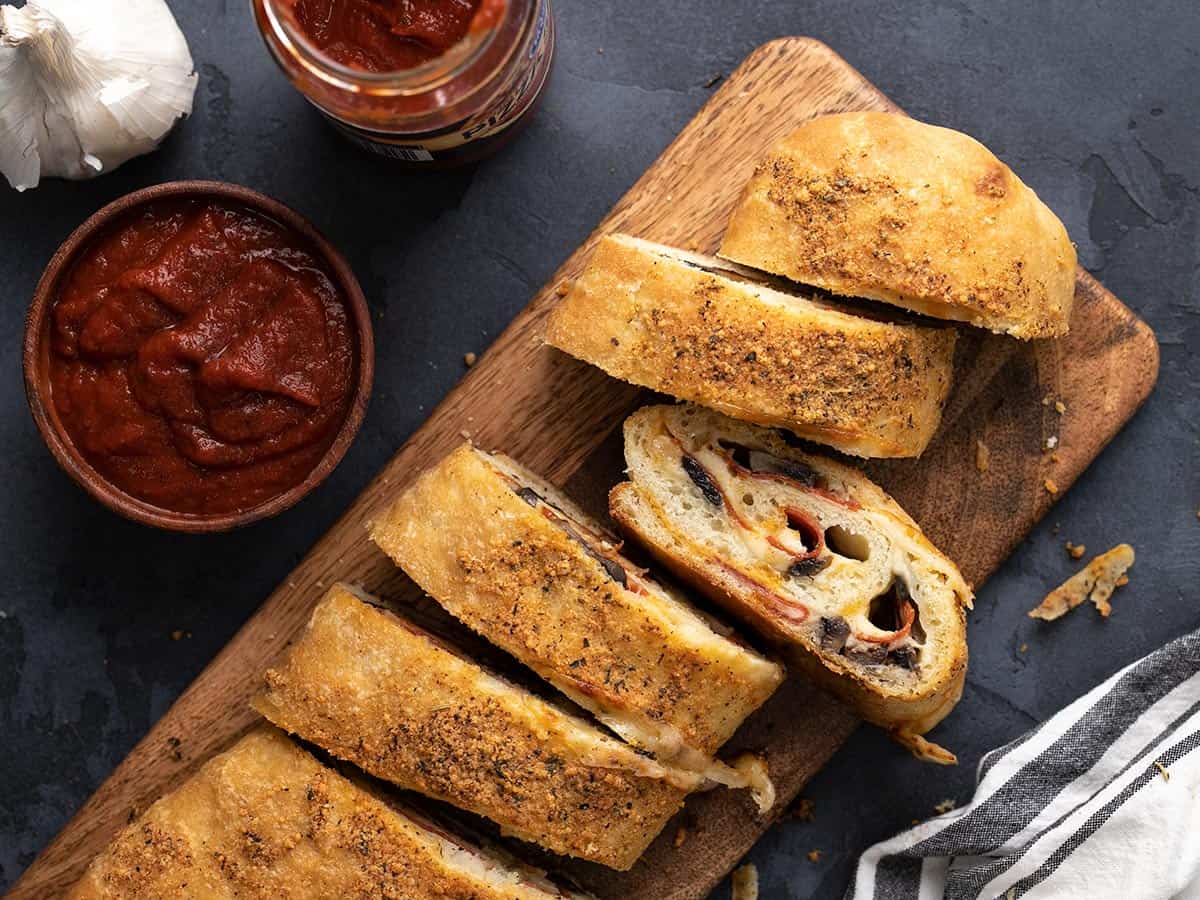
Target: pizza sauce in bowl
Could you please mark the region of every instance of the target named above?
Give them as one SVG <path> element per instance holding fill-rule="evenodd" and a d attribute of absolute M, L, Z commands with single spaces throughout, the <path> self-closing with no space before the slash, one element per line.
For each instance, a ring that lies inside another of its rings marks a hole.
<path fill-rule="evenodd" d="M 232 527 L 277 512 L 299 499 L 335 466 L 360 423 L 370 382 L 370 325 L 359 287 L 338 255 L 295 213 L 241 187 L 181 184 L 149 189 L 103 210 L 69 240 L 42 279 L 27 335 L 26 375 L 36 419 L 52 449 L 74 478 L 119 512 L 165 527 L 202 530 Z"/>

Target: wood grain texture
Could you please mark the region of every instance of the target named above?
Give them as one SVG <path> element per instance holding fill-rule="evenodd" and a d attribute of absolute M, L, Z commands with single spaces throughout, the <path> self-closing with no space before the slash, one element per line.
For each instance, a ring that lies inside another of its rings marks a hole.
<path fill-rule="evenodd" d="M 746 60 L 461 381 L 337 523 L 123 762 L 13 887 L 11 898 L 58 897 L 122 825 L 253 723 L 246 701 L 269 662 L 300 631 L 317 599 L 334 580 L 350 580 L 411 605 L 418 619 L 435 615 L 431 604 L 366 540 L 364 524 L 400 488 L 469 434 L 481 447 L 502 449 L 596 505 L 623 468 L 614 430 L 644 395 L 542 345 L 542 327 L 561 283 L 577 275 L 597 235 L 618 230 L 708 252 L 716 248 L 727 217 L 757 158 L 770 143 L 811 116 L 838 111 L 897 108 L 830 49 L 811 39 L 789 38 L 763 45 Z M 1065 491 L 1149 394 L 1157 375 L 1157 344 L 1148 327 L 1082 270 L 1070 335 L 1061 341 L 1027 344 L 962 328 L 956 386 L 936 441 L 920 460 L 877 462 L 868 467 L 978 587 L 1056 500 L 1044 485 L 1048 477 Z M 578 864 L 567 867 L 587 887 L 613 900 L 691 900 L 705 896 L 769 825 L 743 796 L 717 790 L 688 802 L 689 839 L 674 849 L 674 824 L 630 873 L 618 874 Z M 783 809 L 857 725 L 849 713 L 799 680 L 792 680 L 745 727 L 734 742 L 767 752 Z M 984 474 L 975 469 L 975 444 L 980 439 L 990 448 L 990 466 Z M 1048 436 L 1060 438 L 1055 455 L 1041 450 Z M 1041 402 L 1044 396 L 1064 402 L 1064 415 Z"/>

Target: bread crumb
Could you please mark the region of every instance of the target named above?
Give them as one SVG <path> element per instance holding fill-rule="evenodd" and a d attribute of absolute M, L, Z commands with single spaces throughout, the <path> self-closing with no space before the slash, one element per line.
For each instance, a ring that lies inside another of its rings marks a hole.
<path fill-rule="evenodd" d="M 889 732 L 892 739 L 906 748 L 919 760 L 944 765 L 952 765 L 957 763 L 957 756 L 945 748 L 920 735 L 898 729 Z"/>
<path fill-rule="evenodd" d="M 465 364 L 468 368 L 473 366 L 477 360 L 477 355 L 473 352 L 466 352 L 463 358 Z"/>
<path fill-rule="evenodd" d="M 1049 395 L 1042 397 L 1041 404 L 1045 407 L 1049 407 L 1053 398 Z"/>
<path fill-rule="evenodd" d="M 1082 558 L 1086 551 L 1086 545 L 1082 544 L 1078 545 L 1073 544 L 1071 541 L 1065 541 L 1065 549 L 1070 557 L 1077 560 Z"/>
<path fill-rule="evenodd" d="M 988 471 L 990 459 L 990 451 L 986 444 L 980 439 L 976 441 L 975 464 L 977 469 L 980 473 L 984 473 Z"/>
<path fill-rule="evenodd" d="M 555 290 L 555 294 L 560 298 L 565 297 L 570 291 L 573 284 L 569 281 L 564 281 L 559 284 Z"/>
<path fill-rule="evenodd" d="M 788 818 L 806 822 L 811 822 L 815 821 L 815 810 L 813 800 L 801 796 L 789 810 Z"/>
<path fill-rule="evenodd" d="M 704 83 L 703 88 L 709 89 L 713 87 L 721 81 L 724 77 L 722 73 L 715 73 Z"/>
<path fill-rule="evenodd" d="M 1058 495 L 1059 489 L 1055 481 L 1050 478 L 1046 478 L 1044 482 L 1044 487 L 1047 492 L 1053 496 Z"/>
<path fill-rule="evenodd" d="M 696 239 L 692 239 L 685 248 L 691 252 L 698 252 L 700 248 L 699 241 Z"/>
<path fill-rule="evenodd" d="M 752 863 L 747 863 L 733 870 L 731 884 L 732 888 L 731 900 L 758 900 L 759 893 L 758 884 L 758 874 L 756 866 Z"/>
<path fill-rule="evenodd" d="M 1028 651 L 1028 643 L 1022 643 L 1018 648 L 1018 652 L 1023 654 Z"/>
<path fill-rule="evenodd" d="M 170 638 L 174 641 L 178 641 L 182 639 L 183 635 L 183 631 L 178 629 L 170 631 Z"/>
<path fill-rule="evenodd" d="M 1030 617 L 1050 621 L 1056 620 L 1089 598 L 1103 617 L 1107 618 L 1111 613 L 1109 598 L 1135 560 L 1135 553 L 1131 546 L 1123 543 L 1095 558 L 1082 569 L 1045 597 L 1040 605 L 1028 613 Z"/>
<path fill-rule="evenodd" d="M 813 849 L 808 852 L 807 856 L 810 862 L 814 863 L 818 863 L 822 856 L 822 851 L 818 849 Z"/>
<path fill-rule="evenodd" d="M 1156 760 L 1153 764 L 1161 774 L 1163 781 L 1169 783 L 1170 779 L 1170 775 L 1168 770 L 1161 762 Z"/>
<path fill-rule="evenodd" d="M 681 825 L 678 829 L 673 840 L 673 846 L 676 850 L 683 846 L 688 836 L 688 832 L 686 826 Z"/>
<path fill-rule="evenodd" d="M 468 430 L 462 429 L 464 430 L 460 430 L 459 435 L 465 440 L 469 441 L 471 438 L 471 434 Z"/>
<path fill-rule="evenodd" d="M 1060 415 L 1065 414 L 1067 408 L 1064 402 L 1060 400 L 1056 400 L 1054 404 L 1055 411 Z"/>
<path fill-rule="evenodd" d="M 935 810 L 940 816 L 955 810 L 958 807 L 953 799 L 947 798 L 936 804 Z"/>
<path fill-rule="evenodd" d="M 1043 445 L 1043 450 L 1047 452 L 1055 450 L 1057 448 L 1059 439 L 1057 435 L 1051 435 L 1046 438 Z"/>

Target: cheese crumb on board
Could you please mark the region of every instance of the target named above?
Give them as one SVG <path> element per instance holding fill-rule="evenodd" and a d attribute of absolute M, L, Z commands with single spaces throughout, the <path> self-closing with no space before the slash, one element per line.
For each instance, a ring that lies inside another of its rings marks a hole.
<path fill-rule="evenodd" d="M 1102 616 L 1106 618 L 1111 614 L 1111 606 L 1108 601 L 1115 589 L 1128 581 L 1125 573 L 1135 562 L 1134 548 L 1127 544 L 1120 544 L 1109 551 L 1096 557 L 1082 569 L 1045 597 L 1040 605 L 1028 613 L 1029 617 L 1050 621 L 1056 620 L 1089 598 Z"/>
<path fill-rule="evenodd" d="M 1070 557 L 1077 560 L 1082 558 L 1086 550 L 1086 545 L 1082 544 L 1076 545 L 1069 541 L 1068 540 L 1065 544 L 1066 551 Z"/>
<path fill-rule="evenodd" d="M 981 440 L 976 441 L 975 463 L 977 470 L 981 473 L 988 471 L 990 460 L 990 451 L 986 444 Z"/>
<path fill-rule="evenodd" d="M 732 874 L 732 887 L 731 900 L 758 900 L 759 894 L 757 868 L 752 862 L 736 868 Z"/>

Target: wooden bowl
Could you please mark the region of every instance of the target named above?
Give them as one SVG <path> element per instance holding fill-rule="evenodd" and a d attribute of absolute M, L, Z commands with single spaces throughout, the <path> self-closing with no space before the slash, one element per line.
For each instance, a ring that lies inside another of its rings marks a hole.
<path fill-rule="evenodd" d="M 368 306 L 358 282 L 342 255 L 302 216 L 277 201 L 242 186 L 220 182 L 184 181 L 162 184 L 135 191 L 107 205 L 80 225 L 57 250 L 39 281 L 27 316 L 23 350 L 23 366 L 28 403 L 43 439 L 62 468 L 97 500 L 124 517 L 159 528 L 194 533 L 227 531 L 277 514 L 291 507 L 323 481 L 340 462 L 361 427 L 373 381 L 374 359 L 373 334 Z M 96 471 L 74 446 L 61 423 L 52 400 L 46 370 L 49 358 L 49 318 L 62 284 L 80 252 L 110 223 L 137 206 L 167 198 L 212 200 L 236 203 L 261 213 L 306 238 L 345 300 L 357 340 L 357 378 L 349 409 L 336 436 L 322 458 L 299 484 L 251 509 L 211 515 L 178 512 L 154 506 L 121 490 Z"/>

